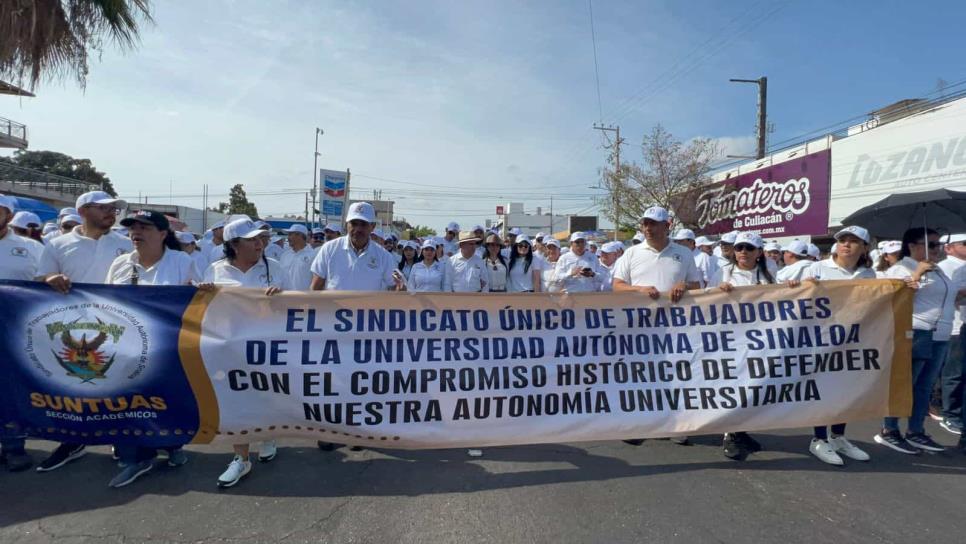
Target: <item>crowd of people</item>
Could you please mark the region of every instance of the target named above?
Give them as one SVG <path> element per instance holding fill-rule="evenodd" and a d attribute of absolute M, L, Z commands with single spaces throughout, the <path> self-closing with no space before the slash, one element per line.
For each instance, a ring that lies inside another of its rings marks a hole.
<path fill-rule="evenodd" d="M 378 228 L 374 209 L 368 202 L 353 203 L 343 225 L 333 224 L 313 230 L 297 223 L 277 237 L 269 224 L 244 216 L 230 216 L 202 235 L 173 231 L 166 215 L 152 210 L 136 210 L 117 222 L 127 203 L 98 190 L 78 196 L 75 208 L 62 209 L 56 222 L 43 224 L 35 214 L 15 209 L 14 201 L 0 194 L 0 278 L 44 282 L 57 292 L 68 293 L 74 282 L 102 284 L 222 286 L 261 288 L 267 296 L 290 290 L 386 291 L 490 293 L 589 292 L 637 292 L 656 300 L 665 297 L 675 303 L 696 289 L 730 291 L 746 286 L 781 283 L 794 288 L 804 281 L 829 281 L 880 277 L 901 280 L 914 291 L 912 368 L 913 408 L 903 435 L 897 418 L 885 418 L 874 442 L 909 455 L 944 450 L 923 429 L 938 377 L 941 403 L 935 414 L 944 430 L 960 436 L 958 448 L 966 454 L 966 440 L 962 439 L 964 388 L 963 354 L 966 329 L 962 323 L 966 289 L 966 234 L 941 234 L 928 228 L 910 228 L 900 240 L 880 241 L 873 249 L 871 233 L 860 226 L 846 226 L 834 235 L 835 244 L 825 256 L 816 245 L 794 239 L 783 246 L 750 232 L 728 232 L 715 241 L 686 229 L 673 230 L 669 211 L 655 206 L 645 211 L 632 240 L 600 243 L 577 231 L 569 235 L 566 248 L 551 235 L 539 233 L 532 238 L 513 228 L 502 238 L 498 230 L 448 224 L 442 237 L 402 240 Z M 152 469 L 159 453 L 175 468 L 189 459 L 179 446 L 164 448 L 119 446 L 113 449 L 121 470 L 109 485 L 124 487 Z M 845 438 L 846 423 L 816 427 L 808 451 L 826 464 L 843 465 L 846 459 L 868 462 L 870 455 Z M 24 449 L 25 437 L 12 425 L 0 430 L 0 457 L 10 471 L 25 470 L 34 463 Z M 235 485 L 252 470 L 250 444 L 235 444 L 232 461 L 216 482 L 223 488 Z M 737 430 L 723 435 L 723 455 L 738 461 L 763 448 L 749 433 Z M 35 468 L 41 473 L 56 470 L 86 454 L 84 444 L 62 443 Z M 257 460 L 268 463 L 278 455 L 275 441 L 257 443 Z M 639 446 L 644 439 L 625 439 L 626 443 Z M 675 437 L 677 444 L 688 445 L 687 437 Z M 320 442 L 322 450 L 339 446 Z"/>

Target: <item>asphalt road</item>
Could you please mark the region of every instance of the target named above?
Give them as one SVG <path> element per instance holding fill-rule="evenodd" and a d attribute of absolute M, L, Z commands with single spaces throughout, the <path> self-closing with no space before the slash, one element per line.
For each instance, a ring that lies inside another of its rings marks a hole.
<path fill-rule="evenodd" d="M 115 491 L 106 485 L 117 470 L 103 446 L 63 469 L 48 474 L 0 472 L 0 541 L 4 543 L 320 542 L 465 543 L 657 542 L 904 543 L 962 543 L 966 537 L 966 456 L 955 450 L 910 458 L 875 445 L 871 438 L 878 428 L 871 422 L 850 425 L 849 436 L 873 455 L 873 461 L 837 468 L 823 464 L 806 453 L 811 433 L 804 429 L 755 434 L 768 450 L 739 463 L 722 458 L 717 437 L 698 437 L 690 448 L 656 440 L 635 448 L 618 442 L 546 445 L 486 449 L 483 458 L 469 458 L 464 450 L 321 452 L 308 442 L 291 443 L 269 464 L 259 465 L 235 489 L 217 490 L 215 480 L 230 459 L 225 449 L 190 448 L 190 463 L 175 470 L 162 465 L 130 486 Z M 929 422 L 929 431 L 941 443 L 954 446 L 956 438 Z M 50 443 L 30 442 L 36 460 L 52 447 Z"/>

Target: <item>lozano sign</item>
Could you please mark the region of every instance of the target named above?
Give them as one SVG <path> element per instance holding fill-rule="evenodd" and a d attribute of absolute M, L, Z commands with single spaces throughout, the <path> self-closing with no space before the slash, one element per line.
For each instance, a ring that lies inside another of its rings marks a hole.
<path fill-rule="evenodd" d="M 695 222 L 703 233 L 717 234 L 735 230 L 757 232 L 764 236 L 826 235 L 828 222 L 830 150 L 824 150 L 795 159 L 743 174 L 698 190 L 694 192 Z"/>

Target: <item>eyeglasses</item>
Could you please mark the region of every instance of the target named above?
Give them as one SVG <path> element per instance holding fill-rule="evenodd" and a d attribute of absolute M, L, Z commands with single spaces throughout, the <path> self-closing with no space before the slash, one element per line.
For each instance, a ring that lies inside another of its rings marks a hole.
<path fill-rule="evenodd" d="M 92 204 L 85 207 L 93 209 L 106 214 L 110 213 L 111 214 L 118 215 L 121 211 L 120 209 L 112 204 Z"/>
<path fill-rule="evenodd" d="M 734 246 L 734 250 L 740 252 L 752 252 L 759 248 L 749 244 L 739 244 Z"/>

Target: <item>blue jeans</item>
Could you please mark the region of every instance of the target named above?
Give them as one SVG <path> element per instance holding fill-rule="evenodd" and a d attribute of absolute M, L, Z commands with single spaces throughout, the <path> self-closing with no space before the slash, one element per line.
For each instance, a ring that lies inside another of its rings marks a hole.
<path fill-rule="evenodd" d="M 908 433 L 924 433 L 924 421 L 928 412 L 929 402 L 933 386 L 944 364 L 949 345 L 948 341 L 932 341 L 932 331 L 914 330 L 911 371 L 913 400 L 912 412 L 908 420 Z M 899 431 L 899 418 L 893 417 L 885 417 L 883 424 L 884 429 L 888 431 Z"/>
<path fill-rule="evenodd" d="M 946 418 L 958 422 L 963 422 L 963 406 L 966 401 L 966 390 L 964 390 L 964 381 L 966 381 L 966 365 L 964 365 L 964 355 L 966 355 L 966 323 L 960 329 L 958 337 L 954 336 L 950 341 L 949 355 L 943 368 L 941 375 L 942 405 L 942 415 Z"/>

